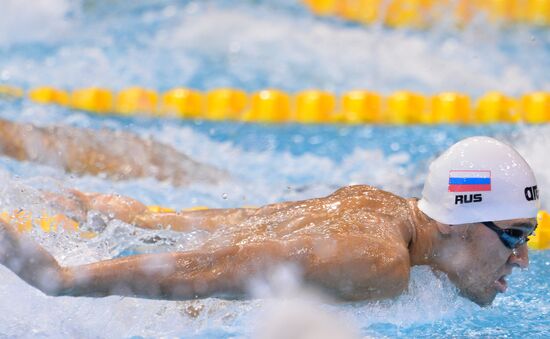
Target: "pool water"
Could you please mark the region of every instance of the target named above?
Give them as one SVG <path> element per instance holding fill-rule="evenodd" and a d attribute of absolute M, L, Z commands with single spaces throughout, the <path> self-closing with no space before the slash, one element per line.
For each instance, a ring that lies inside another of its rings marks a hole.
<path fill-rule="evenodd" d="M 475 98 L 490 90 L 499 90 L 515 97 L 532 90 L 550 90 L 550 37 L 548 30 L 525 27 L 499 29 L 480 21 L 460 31 L 443 25 L 423 32 L 387 29 L 378 25 L 364 27 L 333 19 L 314 18 L 296 1 L 174 1 L 154 0 L 133 2 L 90 0 L 76 1 L 40 0 L 29 9 L 16 0 L 6 0 L 0 18 L 0 81 L 26 88 L 47 84 L 68 89 L 100 85 L 114 90 L 137 85 L 163 91 L 179 85 L 205 90 L 228 85 L 250 91 L 271 87 L 292 91 L 315 87 L 340 93 L 355 88 L 370 88 L 385 95 L 401 88 L 430 94 L 449 90 L 465 92 Z M 0 157 L 0 206 L 4 211 L 22 207 L 39 212 L 46 207 L 32 192 L 69 186 L 88 191 L 115 192 L 135 197 L 145 203 L 177 208 L 196 206 L 234 207 L 323 196 L 350 182 L 370 184 L 404 196 L 419 196 L 429 161 L 457 140 L 471 135 L 489 135 L 513 144 L 536 170 L 544 206 L 548 210 L 550 126 L 517 125 L 408 127 L 264 125 L 173 120 L 169 119 L 102 117 L 58 107 L 42 106 L 26 101 L 0 101 L 0 117 L 44 125 L 58 124 L 129 131 L 167 143 L 198 160 L 221 168 L 232 174 L 230 179 L 217 185 L 197 184 L 179 188 L 147 178 L 116 183 L 101 177 L 75 176 L 52 168 Z M 0 336 L 33 337 L 288 337 L 305 329 L 314 337 L 548 337 L 550 330 L 548 290 L 550 275 L 550 252 L 532 252 L 530 269 L 512 274 L 508 293 L 498 296 L 493 306 L 483 309 L 460 297 L 448 281 L 421 267 L 414 270 L 408 293 L 395 300 L 373 303 L 335 303 L 300 283 L 290 268 L 285 268 L 269 282 L 259 283 L 251 291 L 253 299 L 228 301 L 214 298 L 175 302 L 116 297 L 102 298 L 49 298 L 24 283 L 4 268 L 0 268 Z M 192 249 L 207 239 L 207 232 L 179 233 L 144 231 L 114 220 L 96 239 L 84 240 L 67 233 L 45 234 L 35 230 L 32 235 L 64 264 L 71 265 L 131 254 Z"/>

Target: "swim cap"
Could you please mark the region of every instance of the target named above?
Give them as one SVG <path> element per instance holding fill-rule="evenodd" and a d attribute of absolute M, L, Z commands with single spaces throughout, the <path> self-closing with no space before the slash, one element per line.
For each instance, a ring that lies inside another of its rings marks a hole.
<path fill-rule="evenodd" d="M 531 168 L 518 152 L 511 147 L 495 139 L 487 137 L 470 137 L 455 144 L 431 163 L 422 194 L 422 198 L 418 204 L 419 209 L 431 218 L 445 224 L 459 224 L 489 221 L 497 221 L 521 218 L 533 218 L 537 216 L 540 204 L 536 180 Z"/>

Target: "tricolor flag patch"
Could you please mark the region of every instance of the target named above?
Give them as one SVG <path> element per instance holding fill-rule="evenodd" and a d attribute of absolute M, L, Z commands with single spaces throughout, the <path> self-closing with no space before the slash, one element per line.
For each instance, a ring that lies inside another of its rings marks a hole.
<path fill-rule="evenodd" d="M 491 171 L 487 170 L 451 170 L 449 173 L 449 192 L 478 192 L 491 191 Z"/>

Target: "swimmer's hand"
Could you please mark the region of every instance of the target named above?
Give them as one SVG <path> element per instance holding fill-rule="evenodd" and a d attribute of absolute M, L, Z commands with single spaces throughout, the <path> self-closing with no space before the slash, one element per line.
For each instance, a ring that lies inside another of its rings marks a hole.
<path fill-rule="evenodd" d="M 59 211 L 63 214 L 79 222 L 84 222 L 86 219 L 86 212 L 87 212 L 80 196 L 80 192 L 76 190 L 70 189 L 62 193 L 57 193 L 45 191 L 41 192 L 43 199 L 47 204 L 55 210 Z"/>
<path fill-rule="evenodd" d="M 0 219 L 0 263 L 5 266 L 19 276 L 23 280 L 47 294 L 58 294 L 62 287 L 63 269 L 57 262 L 53 256 L 46 251 L 32 239 L 23 234 L 19 234 L 11 225 Z"/>
<path fill-rule="evenodd" d="M 82 192 L 75 189 L 67 189 L 63 194 L 51 192 L 42 192 L 43 197 L 48 202 L 50 206 L 80 223 L 86 223 L 88 212 L 93 211 L 98 212 L 108 220 L 117 219 L 129 224 L 133 223 L 137 216 L 147 212 L 147 207 L 138 201 L 129 197 L 115 194 L 106 194 L 86 192 Z"/>

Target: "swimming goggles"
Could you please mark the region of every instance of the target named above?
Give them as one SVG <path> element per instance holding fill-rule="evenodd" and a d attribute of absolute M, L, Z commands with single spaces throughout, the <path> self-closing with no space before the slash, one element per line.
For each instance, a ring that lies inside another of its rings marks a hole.
<path fill-rule="evenodd" d="M 493 222 L 482 222 L 482 224 L 486 226 L 490 229 L 494 231 L 499 237 L 502 243 L 508 248 L 513 250 L 524 244 L 529 241 L 528 237 L 534 233 L 536 226 L 527 234 L 527 233 L 520 229 L 512 228 L 506 229 L 502 229 Z"/>

